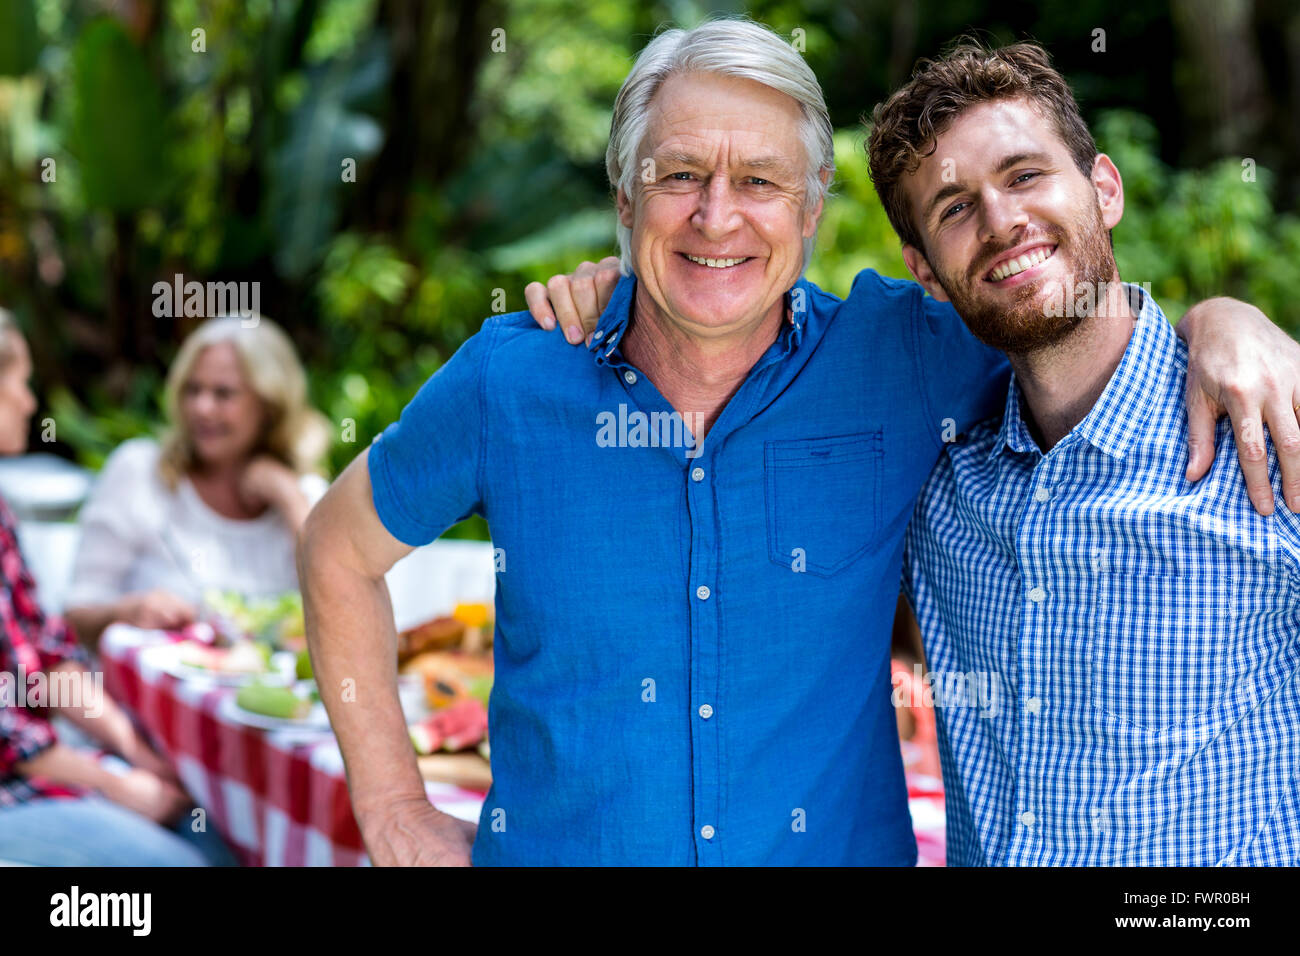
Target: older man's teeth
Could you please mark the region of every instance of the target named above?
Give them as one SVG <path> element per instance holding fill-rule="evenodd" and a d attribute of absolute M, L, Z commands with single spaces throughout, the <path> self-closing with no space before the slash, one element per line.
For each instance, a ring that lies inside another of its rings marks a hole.
<path fill-rule="evenodd" d="M 1050 258 L 1055 248 L 1045 247 L 1040 247 L 1009 261 L 1003 263 L 991 272 L 990 276 L 993 281 L 998 281 L 1020 273 Z"/>
<path fill-rule="evenodd" d="M 740 264 L 746 261 L 746 258 L 728 258 L 724 259 L 710 258 L 705 258 L 687 254 L 687 258 L 691 261 L 712 268 L 725 268 Z"/>

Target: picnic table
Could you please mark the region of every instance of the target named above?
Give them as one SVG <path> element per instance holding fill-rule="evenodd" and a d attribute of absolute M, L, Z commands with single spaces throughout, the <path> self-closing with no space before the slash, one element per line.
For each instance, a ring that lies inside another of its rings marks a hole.
<path fill-rule="evenodd" d="M 341 754 L 332 732 L 307 729 L 267 731 L 241 723 L 234 713 L 237 688 L 199 680 L 184 680 L 151 666 L 144 650 L 173 636 L 118 624 L 105 631 L 99 647 L 107 691 L 137 716 L 148 733 L 171 761 L 186 788 L 206 815 L 206 825 L 215 827 L 245 865 L 282 866 L 352 866 L 368 864 L 360 833 L 351 809 Z M 476 822 L 486 793 L 445 783 L 427 782 L 426 789 L 433 806 L 458 818 Z"/>

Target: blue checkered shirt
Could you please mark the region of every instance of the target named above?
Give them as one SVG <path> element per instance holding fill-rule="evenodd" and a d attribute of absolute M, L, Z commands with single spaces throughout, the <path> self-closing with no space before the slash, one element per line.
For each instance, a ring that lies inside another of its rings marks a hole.
<path fill-rule="evenodd" d="M 1139 319 L 1121 363 L 1091 413 L 1045 455 L 1022 420 L 1019 388 L 1013 378 L 1002 419 L 985 422 L 950 445 L 922 491 L 908 535 L 904 582 L 924 635 L 946 794 L 949 865 L 1296 865 L 1300 855 L 1300 521 L 1283 506 L 1267 519 L 1254 512 L 1246 494 L 1230 426 L 1220 421 L 1213 470 L 1195 485 L 1186 481 L 1185 348 L 1151 297 L 1142 295 Z M 1269 444 L 1269 474 L 1281 502 L 1276 455 Z"/>

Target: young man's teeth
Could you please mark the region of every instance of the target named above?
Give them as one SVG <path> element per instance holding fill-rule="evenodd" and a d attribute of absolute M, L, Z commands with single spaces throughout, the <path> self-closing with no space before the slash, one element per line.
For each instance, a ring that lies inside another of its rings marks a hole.
<path fill-rule="evenodd" d="M 690 261 L 712 268 L 725 268 L 740 264 L 747 260 L 744 258 L 730 258 L 726 259 L 704 258 L 688 254 L 687 257 Z"/>
<path fill-rule="evenodd" d="M 1044 261 L 1051 256 L 1054 250 L 1043 246 L 1002 264 L 991 273 L 991 277 L 995 282 L 1020 273 Z"/>

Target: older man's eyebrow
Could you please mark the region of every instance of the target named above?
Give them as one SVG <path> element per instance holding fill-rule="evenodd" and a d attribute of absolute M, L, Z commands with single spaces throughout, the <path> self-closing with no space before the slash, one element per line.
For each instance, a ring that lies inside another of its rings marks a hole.
<path fill-rule="evenodd" d="M 753 170 L 788 170 L 790 166 L 789 160 L 776 156 L 759 155 L 754 157 L 742 159 L 733 164 L 734 168 Z M 703 168 L 710 165 L 709 161 L 697 155 L 680 151 L 671 150 L 656 155 L 657 161 L 668 165 L 677 165 L 695 168 Z"/>
<path fill-rule="evenodd" d="M 1022 152 L 1008 155 L 999 162 L 994 172 L 1000 174 L 1027 162 L 1043 164 L 1049 164 L 1053 161 L 1045 152 Z M 927 219 L 932 216 L 937 206 L 950 197 L 964 192 L 967 188 L 965 184 L 960 182 L 952 182 L 946 184 L 938 190 L 927 205 L 926 212 Z"/>
<path fill-rule="evenodd" d="M 743 160 L 735 165 L 742 168 L 760 170 L 784 170 L 789 168 L 789 162 L 781 157 L 769 156 L 759 156 Z"/>
<path fill-rule="evenodd" d="M 694 167 L 705 165 L 703 159 L 696 155 L 680 151 L 655 152 L 654 157 L 656 161 L 667 164 Z"/>

